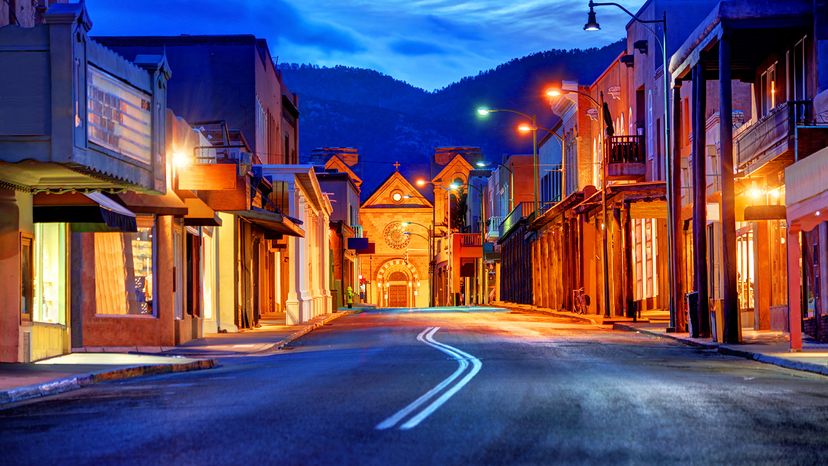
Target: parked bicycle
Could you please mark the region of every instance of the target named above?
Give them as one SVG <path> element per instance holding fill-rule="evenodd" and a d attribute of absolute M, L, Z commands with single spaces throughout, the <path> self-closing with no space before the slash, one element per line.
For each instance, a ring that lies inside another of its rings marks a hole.
<path fill-rule="evenodd" d="M 590 299 L 589 295 L 585 294 L 584 288 L 580 288 L 572 291 L 573 295 L 573 312 L 580 314 L 587 314 L 590 303 Z"/>

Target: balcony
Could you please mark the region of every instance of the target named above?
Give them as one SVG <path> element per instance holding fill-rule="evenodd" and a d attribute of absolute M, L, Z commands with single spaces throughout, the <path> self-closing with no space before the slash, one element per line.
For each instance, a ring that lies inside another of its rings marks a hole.
<path fill-rule="evenodd" d="M 521 219 L 530 217 L 534 211 L 534 203 L 530 202 L 521 202 L 516 206 L 502 222 L 500 225 L 498 237 L 501 238 L 513 228 Z"/>
<path fill-rule="evenodd" d="M 646 173 L 644 141 L 642 136 L 634 135 L 630 136 L 613 136 L 605 141 L 605 150 L 608 155 L 607 178 L 610 181 L 619 181 L 624 180 L 635 181 L 643 179 Z"/>
<path fill-rule="evenodd" d="M 503 216 L 492 216 L 487 220 L 487 224 L 486 235 L 487 239 L 495 239 L 499 237 L 500 231 L 500 225 L 503 220 Z"/>
<path fill-rule="evenodd" d="M 769 174 L 774 173 L 793 163 L 795 147 L 798 143 L 800 159 L 828 145 L 828 127 L 820 127 L 808 126 L 797 130 L 797 125 L 805 125 L 812 117 L 812 103 L 808 101 L 793 101 L 783 103 L 774 108 L 771 112 L 754 123 L 743 127 L 734 137 L 734 156 L 737 163 L 738 172 L 744 176 Z"/>

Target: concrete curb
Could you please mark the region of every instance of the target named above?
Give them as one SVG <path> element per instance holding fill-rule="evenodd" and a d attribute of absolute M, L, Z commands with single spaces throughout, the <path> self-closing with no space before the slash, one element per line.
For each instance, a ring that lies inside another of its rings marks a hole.
<path fill-rule="evenodd" d="M 133 366 L 78 375 L 54 380 L 47 382 L 0 391 L 0 406 L 7 404 L 64 393 L 102 382 L 127 379 L 150 375 L 199 370 L 212 368 L 218 366 L 215 359 L 202 359 L 186 363 Z"/>
<path fill-rule="evenodd" d="M 273 344 L 271 347 L 261 351 L 262 352 L 284 349 L 284 347 L 311 332 L 323 326 L 328 323 L 345 316 L 354 314 L 354 311 L 344 311 L 330 314 L 329 316 L 319 321 L 312 325 L 306 327 L 291 334 L 285 338 Z"/>
<path fill-rule="evenodd" d="M 776 356 L 772 356 L 757 352 L 737 348 L 727 345 L 722 345 L 715 343 L 709 343 L 696 341 L 691 339 L 674 335 L 639 328 L 629 325 L 615 323 L 613 327 L 614 330 L 618 330 L 641 333 L 659 338 L 665 338 L 680 342 L 686 345 L 707 349 L 715 350 L 721 354 L 740 357 L 793 370 L 815 373 L 821 375 L 828 376 L 828 366 L 792 360 Z"/>

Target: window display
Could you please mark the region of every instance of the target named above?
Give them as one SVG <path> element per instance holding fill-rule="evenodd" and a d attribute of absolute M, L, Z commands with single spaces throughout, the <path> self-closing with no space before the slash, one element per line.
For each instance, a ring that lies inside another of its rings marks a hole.
<path fill-rule="evenodd" d="M 138 229 L 137 233 L 94 233 L 96 313 L 103 315 L 154 315 L 154 221 L 153 216 L 137 216 Z"/>
<path fill-rule="evenodd" d="M 34 266 L 34 279 L 33 318 L 35 322 L 59 324 L 65 324 L 66 308 L 66 283 L 67 279 L 66 258 L 67 253 L 66 223 L 36 223 L 34 230 L 35 235 Z"/>

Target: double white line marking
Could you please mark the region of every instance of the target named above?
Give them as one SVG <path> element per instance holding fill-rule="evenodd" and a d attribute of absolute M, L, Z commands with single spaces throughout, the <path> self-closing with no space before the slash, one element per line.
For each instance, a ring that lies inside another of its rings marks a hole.
<path fill-rule="evenodd" d="M 407 430 L 415 427 L 438 409 L 469 382 L 482 368 L 482 362 L 477 358 L 463 351 L 449 345 L 436 341 L 433 337 L 440 327 L 428 327 L 417 336 L 417 340 L 426 344 L 454 358 L 458 363 L 458 368 L 452 374 L 430 390 L 396 413 L 378 424 L 375 428 L 381 430 L 392 428 L 409 415 L 441 392 L 444 393 L 398 427 L 402 430 Z M 446 390 L 450 385 L 468 369 L 471 363 L 471 368 L 462 379 Z"/>

